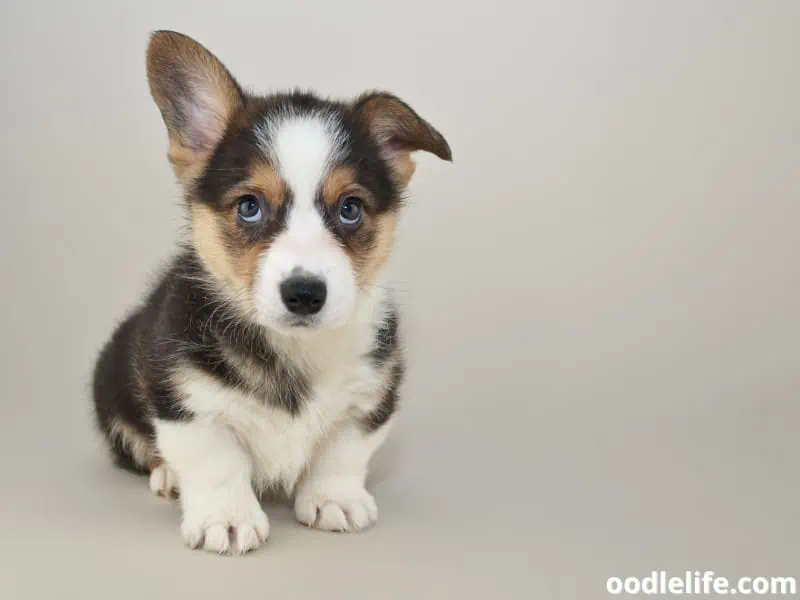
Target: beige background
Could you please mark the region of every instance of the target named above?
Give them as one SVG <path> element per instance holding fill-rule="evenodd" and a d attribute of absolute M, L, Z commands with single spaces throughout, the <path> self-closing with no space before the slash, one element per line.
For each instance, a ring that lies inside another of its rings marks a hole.
<path fill-rule="evenodd" d="M 6 2 L 0 6 L 0 251 L 0 370 L 0 595 L 4 598 L 518 598 L 603 599 L 608 576 L 646 575 L 653 569 L 714 570 L 725 575 L 800 575 L 799 381 L 800 299 L 800 3 L 763 1 L 559 2 L 223 2 Z M 183 221 L 165 155 L 165 133 L 144 81 L 143 54 L 150 29 L 175 28 L 196 37 L 218 54 L 243 82 L 262 90 L 307 86 L 334 95 L 353 95 L 365 88 L 385 87 L 404 97 L 447 136 L 456 156 L 453 166 L 422 157 L 395 259 L 410 333 L 411 367 L 395 438 L 380 456 L 372 486 L 383 513 L 377 529 L 346 537 L 308 531 L 293 523 L 287 507 L 270 508 L 274 531 L 267 548 L 242 559 L 223 559 L 183 549 L 177 508 L 149 495 L 145 481 L 112 469 L 89 423 L 88 375 L 97 349 L 170 252 Z"/>

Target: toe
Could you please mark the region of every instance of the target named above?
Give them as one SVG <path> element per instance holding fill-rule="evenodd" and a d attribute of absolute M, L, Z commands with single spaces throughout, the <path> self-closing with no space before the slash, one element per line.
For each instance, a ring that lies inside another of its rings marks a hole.
<path fill-rule="evenodd" d="M 193 549 L 200 547 L 202 545 L 204 536 L 204 529 L 198 524 L 184 520 L 181 526 L 181 533 L 187 545 Z"/>
<path fill-rule="evenodd" d="M 348 531 L 348 522 L 345 514 L 341 508 L 336 504 L 332 503 L 326 503 L 320 508 L 317 526 L 321 529 L 329 531 Z"/>
<path fill-rule="evenodd" d="M 253 521 L 252 526 L 256 533 L 258 539 L 261 544 L 268 539 L 270 529 L 268 517 L 264 512 L 259 512 Z"/>
<path fill-rule="evenodd" d="M 369 515 L 366 507 L 364 504 L 356 502 L 346 508 L 346 513 L 349 522 L 353 529 L 358 530 L 368 527 L 370 523 Z"/>
<path fill-rule="evenodd" d="M 243 525 L 235 529 L 236 545 L 236 552 L 240 554 L 244 554 L 259 547 L 261 543 L 259 536 L 254 527 L 247 525 Z"/>
<path fill-rule="evenodd" d="M 230 552 L 230 532 L 228 526 L 219 524 L 208 526 L 205 531 L 203 548 L 208 551 L 223 554 Z"/>
<path fill-rule="evenodd" d="M 295 514 L 298 521 L 308 526 L 313 526 L 317 520 L 318 512 L 318 507 L 311 499 L 298 499 L 295 504 Z"/>

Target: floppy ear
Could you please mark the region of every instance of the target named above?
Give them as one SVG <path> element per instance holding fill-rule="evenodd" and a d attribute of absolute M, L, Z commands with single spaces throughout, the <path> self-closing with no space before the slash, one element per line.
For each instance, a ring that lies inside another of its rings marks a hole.
<path fill-rule="evenodd" d="M 222 137 L 231 118 L 244 105 L 244 96 L 240 87 L 222 63 L 202 45 L 185 35 L 169 31 L 157 31 L 152 35 L 147 52 L 147 75 L 151 94 L 160 111 L 169 134 L 169 158 L 179 179 L 189 179 L 202 166 Z"/>
<path fill-rule="evenodd" d="M 385 158 L 392 168 L 400 185 L 406 185 L 410 180 L 415 168 L 411 153 L 417 151 L 425 151 L 431 153 L 444 160 L 452 161 L 452 153 L 446 140 L 435 128 L 422 118 L 407 104 L 395 96 L 384 92 L 371 92 L 363 95 L 354 102 L 353 109 L 356 114 L 367 126 L 372 136 L 378 143 Z"/>

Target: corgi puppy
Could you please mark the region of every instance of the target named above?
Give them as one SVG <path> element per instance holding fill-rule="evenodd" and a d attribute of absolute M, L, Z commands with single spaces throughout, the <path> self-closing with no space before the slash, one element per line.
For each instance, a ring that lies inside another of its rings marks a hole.
<path fill-rule="evenodd" d="M 184 191 L 191 236 L 142 304 L 119 326 L 100 353 L 94 373 L 93 394 L 97 420 L 117 465 L 148 474 L 153 492 L 181 499 L 181 533 L 188 546 L 225 554 L 241 554 L 258 548 L 268 538 L 269 524 L 258 497 L 266 491 L 283 492 L 293 499 L 296 518 L 308 526 L 331 531 L 359 531 L 377 522 L 376 501 L 364 487 L 369 460 L 387 436 L 395 410 L 404 367 L 398 332 L 399 315 L 384 274 L 405 189 L 415 169 L 410 154 L 422 150 L 451 161 L 451 150 L 442 135 L 399 98 L 387 93 L 368 93 L 345 103 L 298 92 L 261 96 L 246 92 L 217 58 L 195 40 L 173 31 L 153 33 L 147 52 L 148 83 L 169 135 L 168 157 Z"/>

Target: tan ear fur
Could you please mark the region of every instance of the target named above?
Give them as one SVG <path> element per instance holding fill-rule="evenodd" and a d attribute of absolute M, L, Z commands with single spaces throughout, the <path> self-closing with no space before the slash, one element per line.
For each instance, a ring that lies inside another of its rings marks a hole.
<path fill-rule="evenodd" d="M 152 35 L 147 51 L 147 76 L 152 96 L 161 113 L 169 135 L 169 157 L 180 180 L 186 180 L 195 175 L 221 139 L 232 118 L 244 103 L 244 95 L 240 87 L 222 63 L 209 51 L 190 37 L 172 31 L 157 31 Z"/>
<path fill-rule="evenodd" d="M 416 151 L 425 151 L 431 153 L 444 160 L 452 161 L 452 152 L 445 138 L 429 123 L 421 117 L 407 104 L 395 96 L 384 92 L 373 92 L 362 95 L 354 102 L 353 108 L 356 113 L 366 124 L 371 134 L 380 146 L 385 157 L 389 162 L 399 183 L 405 186 L 410 180 L 416 168 L 410 154 Z"/>

